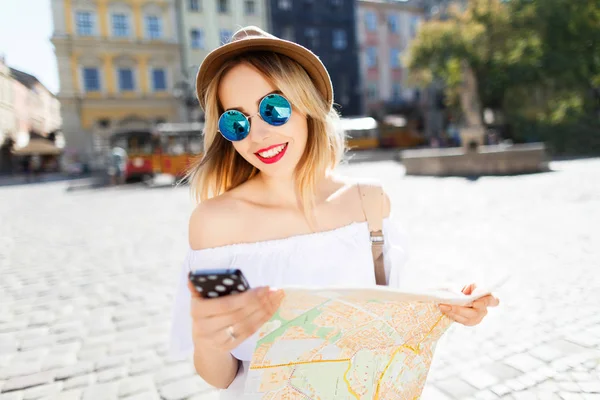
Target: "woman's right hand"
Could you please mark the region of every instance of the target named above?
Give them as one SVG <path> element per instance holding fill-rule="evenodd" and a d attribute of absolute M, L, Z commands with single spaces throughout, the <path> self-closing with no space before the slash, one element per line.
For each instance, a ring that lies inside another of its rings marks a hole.
<path fill-rule="evenodd" d="M 262 325 L 268 321 L 278 308 L 284 296 L 283 290 L 271 290 L 267 287 L 256 288 L 242 293 L 216 298 L 206 299 L 201 297 L 189 280 L 188 287 L 191 293 L 191 311 L 193 340 L 195 345 L 209 346 L 229 352 L 257 331 Z M 233 332 L 233 337 L 229 334 Z"/>

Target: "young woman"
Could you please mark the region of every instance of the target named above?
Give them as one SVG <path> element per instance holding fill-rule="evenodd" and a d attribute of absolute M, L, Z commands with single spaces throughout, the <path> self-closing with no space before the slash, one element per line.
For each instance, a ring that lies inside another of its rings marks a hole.
<path fill-rule="evenodd" d="M 334 175 L 333 170 L 342 158 L 344 147 L 343 133 L 336 129 L 337 114 L 333 109 L 333 92 L 329 75 L 320 60 L 306 48 L 277 38 L 255 27 L 239 30 L 230 42 L 209 54 L 200 68 L 197 79 L 197 94 L 206 116 L 204 135 L 205 153 L 202 159 L 191 171 L 189 181 L 198 204 L 191 216 L 189 226 L 189 251 L 181 276 L 175 303 L 172 331 L 172 351 L 181 355 L 192 354 L 197 373 L 209 384 L 222 389 L 221 399 L 242 399 L 245 374 L 256 343 L 256 332 L 276 311 L 284 295 L 281 290 L 268 289 L 288 285 L 326 286 L 331 285 L 375 285 L 370 235 L 360 194 L 378 188 L 346 181 Z M 242 270 L 253 289 L 244 293 L 213 299 L 201 299 L 186 277 L 189 270 L 237 267 Z M 402 283 L 402 269 L 406 256 L 401 236 L 389 217 L 390 207 L 387 195 L 382 198 L 385 273 L 388 284 L 397 286 Z M 478 324 L 486 313 L 486 307 L 497 305 L 497 299 L 489 295 L 469 307 L 454 307 L 443 309 L 451 319 L 466 325 Z M 467 293 L 474 289 L 472 285 L 462 290 Z"/>

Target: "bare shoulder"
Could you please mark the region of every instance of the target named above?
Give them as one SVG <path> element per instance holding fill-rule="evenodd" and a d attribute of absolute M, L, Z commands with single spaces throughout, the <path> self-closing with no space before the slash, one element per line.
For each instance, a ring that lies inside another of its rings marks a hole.
<path fill-rule="evenodd" d="M 382 206 L 382 215 L 384 219 L 389 216 L 391 212 L 391 204 L 389 196 L 385 190 L 381 183 L 375 181 L 359 180 L 354 180 L 344 179 L 345 186 L 345 190 L 349 199 L 353 197 L 362 211 L 363 205 L 372 204 L 375 206 Z M 368 199 L 365 203 L 365 198 L 372 199 L 369 201 Z"/>
<path fill-rule="evenodd" d="M 192 213 L 189 220 L 189 242 L 191 249 L 197 250 L 221 246 L 228 243 L 228 234 L 235 223 L 239 208 L 239 202 L 233 197 L 226 193 L 204 201 L 198 204 Z"/>

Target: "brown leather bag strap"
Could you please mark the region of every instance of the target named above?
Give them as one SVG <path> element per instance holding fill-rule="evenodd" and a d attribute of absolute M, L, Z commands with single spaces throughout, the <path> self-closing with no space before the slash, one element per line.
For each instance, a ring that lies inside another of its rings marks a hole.
<path fill-rule="evenodd" d="M 383 216 L 384 194 L 382 188 L 377 185 L 371 185 L 359 184 L 358 189 L 360 194 L 362 207 L 366 218 L 370 234 L 375 276 L 377 285 L 387 285 L 387 281 L 385 273 L 383 252 L 384 246 L 384 238 L 382 229 L 383 221 Z"/>

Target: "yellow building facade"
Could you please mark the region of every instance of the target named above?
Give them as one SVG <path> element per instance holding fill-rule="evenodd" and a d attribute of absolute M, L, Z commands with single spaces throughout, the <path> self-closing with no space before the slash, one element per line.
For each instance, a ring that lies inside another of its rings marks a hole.
<path fill-rule="evenodd" d="M 178 0 L 177 4 L 180 22 L 178 25 L 182 51 L 182 60 L 183 68 L 191 83 L 200 65 L 209 52 L 230 40 L 233 33 L 243 26 L 254 25 L 268 31 L 268 9 L 267 0 Z"/>
<path fill-rule="evenodd" d="M 101 166 L 111 135 L 118 131 L 134 129 L 149 129 L 158 122 L 178 122 L 182 117 L 181 103 L 173 95 L 175 86 L 182 80 L 180 50 L 177 29 L 176 0 L 52 0 L 54 31 L 52 39 L 59 69 L 60 89 L 58 96 L 62 107 L 63 129 L 66 140 L 67 155 L 88 163 L 92 168 Z"/>

